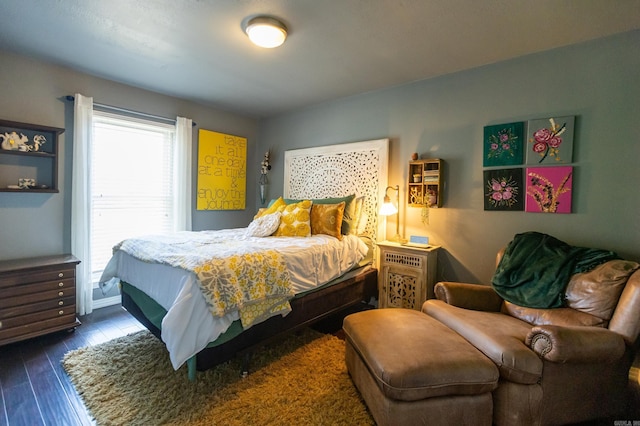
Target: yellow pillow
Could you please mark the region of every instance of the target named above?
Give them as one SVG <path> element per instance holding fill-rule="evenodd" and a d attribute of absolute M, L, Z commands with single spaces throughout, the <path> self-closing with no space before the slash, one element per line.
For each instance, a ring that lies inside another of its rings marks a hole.
<path fill-rule="evenodd" d="M 311 211 L 311 231 L 312 235 L 321 234 L 329 235 L 341 240 L 342 237 L 341 232 L 342 221 L 345 205 L 344 201 L 337 204 L 313 204 Z"/>
<path fill-rule="evenodd" d="M 262 216 L 267 209 L 268 208 L 259 208 L 256 214 L 254 215 L 253 220 L 254 220 Z"/>
<path fill-rule="evenodd" d="M 272 205 L 265 209 L 260 209 L 254 217 L 254 219 L 270 214 L 272 214 L 279 210 L 280 206 L 285 206 L 286 204 L 282 197 L 279 197 Z"/>
<path fill-rule="evenodd" d="M 313 203 L 309 200 L 304 200 L 295 204 L 291 204 L 278 208 L 282 213 L 281 219 L 279 227 L 273 235 L 276 236 L 291 236 L 308 237 L 311 235 L 310 214 L 311 208 Z"/>

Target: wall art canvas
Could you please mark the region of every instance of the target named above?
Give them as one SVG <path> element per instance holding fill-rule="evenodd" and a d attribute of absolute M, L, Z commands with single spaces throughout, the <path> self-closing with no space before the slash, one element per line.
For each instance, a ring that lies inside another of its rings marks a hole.
<path fill-rule="evenodd" d="M 519 165 L 523 164 L 524 152 L 524 121 L 504 124 L 487 126 L 484 127 L 484 142 L 483 151 L 484 155 L 483 164 L 484 167 L 500 166 Z"/>
<path fill-rule="evenodd" d="M 197 210 L 245 210 L 246 198 L 246 170 L 247 142 L 246 138 L 203 129 L 199 129 L 198 152 L 197 197 Z"/>
<path fill-rule="evenodd" d="M 530 212 L 555 213 L 571 213 L 572 201 L 572 188 L 573 166 L 558 166 L 556 167 L 532 167 L 526 168 L 526 202 L 525 211 Z"/>
<path fill-rule="evenodd" d="M 567 116 L 563 117 L 553 117 L 541 119 L 531 120 L 527 123 L 526 164 L 532 164 L 551 165 L 571 163 L 572 159 L 574 131 L 575 116 Z"/>
<path fill-rule="evenodd" d="M 512 168 L 510 169 L 500 169 L 486 170 L 483 172 L 484 182 L 484 210 L 497 210 L 520 211 L 524 210 L 524 204 L 523 168 Z"/>

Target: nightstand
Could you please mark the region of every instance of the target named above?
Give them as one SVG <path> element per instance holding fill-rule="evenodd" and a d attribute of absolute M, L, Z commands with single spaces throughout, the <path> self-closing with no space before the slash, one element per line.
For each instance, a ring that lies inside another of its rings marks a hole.
<path fill-rule="evenodd" d="M 378 261 L 379 269 L 378 281 L 379 293 L 379 308 L 400 307 L 420 310 L 422 305 L 427 298 L 434 298 L 434 289 L 437 264 L 437 252 L 440 247 L 430 245 L 424 248 L 405 245 L 387 241 L 377 243 L 380 252 Z"/>

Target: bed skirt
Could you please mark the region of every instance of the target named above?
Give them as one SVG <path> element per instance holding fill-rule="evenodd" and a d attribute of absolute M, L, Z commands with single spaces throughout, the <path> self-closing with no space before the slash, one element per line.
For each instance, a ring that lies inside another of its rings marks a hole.
<path fill-rule="evenodd" d="M 197 354 L 195 364 L 196 370 L 203 371 L 239 355 L 247 354 L 258 345 L 264 344 L 286 333 L 305 327 L 339 312 L 377 297 L 377 269 L 370 267 L 364 267 L 361 272 L 315 290 L 298 295 L 291 300 L 292 311 L 286 317 L 278 316 L 272 317 L 242 332 L 240 324 L 232 324 L 229 330 Z M 122 306 L 157 337 L 161 337 L 161 323 L 166 311 L 151 298 L 131 285 L 123 283 L 122 290 Z"/>

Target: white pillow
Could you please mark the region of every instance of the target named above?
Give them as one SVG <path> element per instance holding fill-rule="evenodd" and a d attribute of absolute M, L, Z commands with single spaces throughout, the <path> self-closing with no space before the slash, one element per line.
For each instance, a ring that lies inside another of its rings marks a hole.
<path fill-rule="evenodd" d="M 275 232 L 278 228 L 280 223 L 281 216 L 281 212 L 277 212 L 262 216 L 252 221 L 249 225 L 245 233 L 245 237 L 265 237 L 269 236 Z"/>

